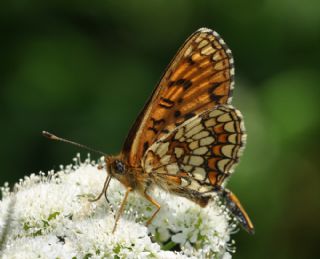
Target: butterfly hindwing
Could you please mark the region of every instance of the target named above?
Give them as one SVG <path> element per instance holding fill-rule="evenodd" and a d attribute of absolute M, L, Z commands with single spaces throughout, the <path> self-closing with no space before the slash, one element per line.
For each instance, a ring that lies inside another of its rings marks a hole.
<path fill-rule="evenodd" d="M 231 52 L 217 33 L 209 29 L 203 28 L 191 35 L 180 49 L 170 64 L 164 75 L 130 131 L 123 148 L 122 152 L 129 165 L 134 167 L 141 166 L 141 159 L 147 149 L 157 140 L 187 120 L 207 110 L 213 109 L 216 105 L 230 103 L 233 84 L 233 77 L 234 73 L 233 60 Z"/>
<path fill-rule="evenodd" d="M 156 184 L 169 191 L 175 192 L 194 200 L 198 198 L 203 194 L 213 191 L 217 186 L 221 186 L 223 182 L 232 172 L 244 147 L 246 136 L 241 114 L 238 110 L 229 105 L 219 105 L 214 109 L 198 115 L 188 120 L 171 132 L 157 141 L 147 150 L 143 160 L 143 165 L 145 172 L 149 174 Z"/>

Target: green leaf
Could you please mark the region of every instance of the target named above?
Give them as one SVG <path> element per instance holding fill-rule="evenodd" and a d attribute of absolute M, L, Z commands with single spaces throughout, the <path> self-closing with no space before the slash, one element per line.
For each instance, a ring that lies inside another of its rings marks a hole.
<path fill-rule="evenodd" d="M 174 243 L 176 242 L 170 241 L 167 243 L 163 246 L 162 245 L 162 250 L 169 251 L 170 250 L 178 244 Z"/>
<path fill-rule="evenodd" d="M 56 218 L 59 214 L 60 216 L 60 212 L 55 212 L 51 214 L 50 214 L 48 218 L 48 222 L 49 221 Z"/>
<path fill-rule="evenodd" d="M 26 231 L 30 229 L 31 227 L 29 223 L 27 222 L 26 221 L 23 225 L 23 229 Z"/>
<path fill-rule="evenodd" d="M 86 259 L 88 259 L 93 256 L 92 255 L 91 253 L 87 253 L 83 258 Z"/>

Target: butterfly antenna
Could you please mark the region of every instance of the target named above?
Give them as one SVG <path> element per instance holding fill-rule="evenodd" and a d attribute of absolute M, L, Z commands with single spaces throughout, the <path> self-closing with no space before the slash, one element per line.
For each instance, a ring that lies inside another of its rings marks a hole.
<path fill-rule="evenodd" d="M 91 148 L 82 144 L 77 143 L 63 138 L 57 136 L 53 134 L 46 131 L 42 131 L 42 135 L 47 138 L 51 140 L 54 140 L 63 142 L 74 145 L 75 146 L 86 149 L 87 150 L 94 152 L 101 155 L 106 156 L 106 154 L 105 153 Z"/>

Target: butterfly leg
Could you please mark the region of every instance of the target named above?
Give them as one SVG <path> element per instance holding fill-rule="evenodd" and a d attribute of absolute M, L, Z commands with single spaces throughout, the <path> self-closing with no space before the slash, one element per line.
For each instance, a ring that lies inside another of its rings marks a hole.
<path fill-rule="evenodd" d="M 116 220 L 115 218 L 115 223 L 113 228 L 112 233 L 114 233 L 116 229 L 118 221 L 123 212 L 129 193 L 133 190 L 132 189 L 131 187 L 128 187 L 126 191 L 125 196 L 122 201 L 120 208 L 117 213 Z"/>
<path fill-rule="evenodd" d="M 90 202 L 95 202 L 99 200 L 102 196 L 104 194 L 106 199 L 108 203 L 110 203 L 107 197 L 107 191 L 109 184 L 111 180 L 111 177 L 108 175 L 104 184 L 104 186 L 101 192 L 97 197 L 93 199 L 89 199 Z"/>
<path fill-rule="evenodd" d="M 254 227 L 248 215 L 242 206 L 238 198 L 229 190 L 221 187 L 216 191 L 219 195 L 225 202 L 226 207 L 229 209 L 232 214 L 236 217 L 240 224 L 248 233 L 253 234 L 254 234 Z"/>
<path fill-rule="evenodd" d="M 147 193 L 147 187 L 144 192 L 144 197 L 154 205 L 158 208 L 156 210 L 153 214 L 149 220 L 147 221 L 146 226 L 147 226 L 152 222 L 156 215 L 159 211 L 161 207 L 160 204 L 149 195 Z"/>

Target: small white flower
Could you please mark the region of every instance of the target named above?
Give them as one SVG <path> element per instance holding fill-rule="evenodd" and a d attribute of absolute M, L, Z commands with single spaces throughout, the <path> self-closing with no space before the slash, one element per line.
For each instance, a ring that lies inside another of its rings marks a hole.
<path fill-rule="evenodd" d="M 124 195 L 124 188 L 115 180 L 111 181 L 107 194 L 110 205 L 103 198 L 94 203 L 87 201 L 98 194 L 102 189 L 106 174 L 105 170 L 100 170 L 88 159 L 82 164 L 77 156 L 76 165 L 63 167 L 57 172 L 33 174 L 18 183 L 14 192 L 9 192 L 8 183 L 1 188 L 2 196 L 0 203 L 0 234 L 2 246 L 1 254 L 2 258 L 220 258 L 227 259 L 231 258 L 230 247 L 235 245 L 230 240 L 230 235 L 235 228 L 230 223 L 229 216 L 216 199 L 205 208 L 201 208 L 187 199 L 172 195 L 156 188 L 152 196 L 161 204 L 161 209 L 149 228 L 145 227 L 146 220 L 151 216 L 155 209 L 153 205 L 139 195 L 134 193 L 129 196 L 125 211 L 119 221 L 116 232 L 112 235 L 112 230 L 114 223 L 114 216 Z M 179 252 L 171 251 L 177 248 Z"/>

